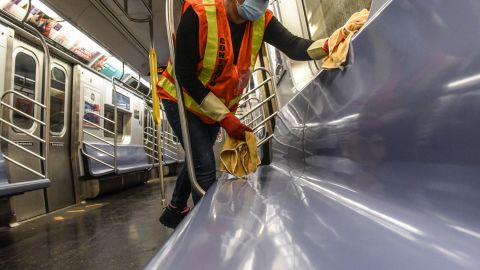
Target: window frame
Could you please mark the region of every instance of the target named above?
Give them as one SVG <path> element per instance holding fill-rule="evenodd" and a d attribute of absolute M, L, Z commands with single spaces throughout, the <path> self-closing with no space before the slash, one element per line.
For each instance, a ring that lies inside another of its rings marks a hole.
<path fill-rule="evenodd" d="M 64 112 L 63 121 L 63 126 L 61 131 L 60 132 L 56 132 L 51 130 L 51 126 L 50 124 L 50 129 L 49 131 L 52 136 L 58 137 L 62 137 L 66 134 L 67 128 L 67 124 L 68 106 L 67 102 L 69 99 L 69 79 L 70 81 L 69 75 L 66 69 L 66 68 L 61 65 L 56 63 L 52 63 L 50 72 L 53 74 L 53 68 L 57 68 L 64 73 L 65 77 L 65 88 L 64 93 L 65 95 L 63 107 Z M 50 101 L 50 118 L 51 118 L 51 110 L 52 106 Z M 50 91 L 50 99 L 51 97 L 51 89 Z M 51 84 L 49 88 L 52 88 Z M 51 119 L 50 119 L 50 123 L 51 123 Z M 52 80 L 52 78 L 49 79 Z"/>
<path fill-rule="evenodd" d="M 121 124 L 122 128 L 122 132 L 118 134 L 117 138 L 117 142 L 122 142 L 124 139 L 128 134 L 126 134 L 127 126 L 128 115 L 132 113 L 131 112 L 127 110 L 117 107 L 118 118 L 119 116 L 119 119 L 121 114 L 122 119 Z M 113 121 L 114 107 L 114 106 L 109 104 L 105 104 L 103 107 L 103 116 Z M 114 136 L 104 130 L 102 130 L 102 134 L 104 138 L 111 139 L 112 141 L 114 140 Z M 107 121 L 102 120 L 103 122 L 103 128 L 113 132 L 113 131 L 109 129 L 106 125 L 110 124 L 114 125 L 113 124 Z M 108 118 L 107 112 L 108 110 L 108 113 L 112 113 L 112 118 Z"/>
<path fill-rule="evenodd" d="M 19 46 L 14 49 L 12 56 L 12 73 L 11 90 L 18 92 L 15 88 L 15 80 L 16 70 L 17 56 L 21 53 L 31 57 L 35 63 L 35 74 L 34 91 L 34 95 L 33 99 L 38 102 L 39 88 L 39 84 L 41 79 L 40 73 L 41 65 L 36 53 L 31 50 L 23 46 Z M 31 127 L 27 128 L 19 127 L 23 130 L 32 133 L 37 129 L 38 123 L 30 119 L 28 120 L 32 122 Z M 14 111 L 10 110 L 9 116 L 12 124 L 18 126 L 15 120 Z M 32 101 L 33 114 L 31 116 L 36 118 L 38 114 L 37 104 L 36 106 Z M 14 93 L 10 99 L 11 106 L 19 110 L 14 103 L 16 95 Z M 12 127 L 13 132 L 20 134 L 24 132 Z"/>

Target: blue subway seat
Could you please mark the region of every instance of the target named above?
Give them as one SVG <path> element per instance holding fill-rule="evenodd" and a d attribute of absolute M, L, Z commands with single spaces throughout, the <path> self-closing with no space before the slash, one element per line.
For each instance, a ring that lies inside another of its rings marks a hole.
<path fill-rule="evenodd" d="M 152 168 L 152 164 L 149 161 L 144 149 L 144 145 L 119 145 L 117 148 L 117 163 L 118 173 L 121 174 L 136 171 L 148 170 Z M 88 165 L 88 170 L 91 176 L 100 176 L 114 173 L 113 169 L 91 158 L 87 157 Z M 113 166 L 114 162 L 113 158 L 85 144 L 84 149 L 86 154 L 94 157 L 104 162 Z M 113 147 L 105 144 L 93 144 L 93 146 L 113 154 Z"/>
<path fill-rule="evenodd" d="M 26 192 L 35 190 L 49 187 L 50 183 L 50 180 L 46 179 L 35 180 L 27 181 L 16 183 L 10 183 L 8 180 L 8 176 L 6 166 L 6 162 L 0 149 L 0 197 L 9 197 L 15 195 L 21 194 Z"/>

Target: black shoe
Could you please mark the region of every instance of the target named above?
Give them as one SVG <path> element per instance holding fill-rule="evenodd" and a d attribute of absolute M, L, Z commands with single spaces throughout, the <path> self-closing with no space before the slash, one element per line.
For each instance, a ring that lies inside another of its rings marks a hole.
<path fill-rule="evenodd" d="M 163 225 L 170 228 L 175 229 L 178 225 L 189 212 L 191 208 L 185 207 L 181 210 L 180 209 L 182 208 L 173 207 L 170 203 L 164 210 L 164 211 L 160 217 L 159 220 Z"/>

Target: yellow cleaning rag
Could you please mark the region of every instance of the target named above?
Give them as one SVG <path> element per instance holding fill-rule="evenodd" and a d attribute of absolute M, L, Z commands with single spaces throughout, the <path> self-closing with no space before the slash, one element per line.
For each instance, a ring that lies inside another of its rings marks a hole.
<path fill-rule="evenodd" d="M 363 9 L 362 11 L 354 13 L 346 23 L 344 26 L 338 29 L 332 34 L 328 40 L 328 47 L 329 51 L 328 56 L 323 59 L 322 68 L 329 69 L 338 68 L 342 68 L 342 64 L 346 61 L 346 59 L 349 49 L 350 42 L 354 34 L 365 24 L 367 20 L 369 15 L 369 11 L 367 9 Z"/>
<path fill-rule="evenodd" d="M 243 177 L 251 173 L 255 172 L 257 168 L 261 162 L 258 156 L 256 141 L 256 136 L 251 132 L 246 132 L 245 135 L 246 138 L 245 141 L 236 140 L 227 136 L 220 154 L 220 171 L 224 171 L 238 177 Z"/>

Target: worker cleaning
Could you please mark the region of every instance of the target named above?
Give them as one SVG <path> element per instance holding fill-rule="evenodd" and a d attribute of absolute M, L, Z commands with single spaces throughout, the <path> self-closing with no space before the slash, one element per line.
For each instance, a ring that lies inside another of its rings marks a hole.
<path fill-rule="evenodd" d="M 187 0 L 184 5 L 176 36 L 175 59 L 171 59 L 157 86 L 157 94 L 162 103 L 168 121 L 183 147 L 183 143 L 174 79 L 175 75 L 182 89 L 192 149 L 193 161 L 198 182 L 204 190 L 208 190 L 216 180 L 216 167 L 213 147 L 221 126 L 228 135 L 220 156 L 220 170 L 239 177 L 245 176 L 255 171 L 260 162 L 256 147 L 256 139 L 251 128 L 240 121 L 235 115 L 239 101 L 248 82 L 262 44 L 266 42 L 277 48 L 290 58 L 299 61 L 322 60 L 324 68 L 341 68 L 348 55 L 349 43 L 354 33 L 360 29 L 368 18 L 368 10 L 363 10 L 353 15 L 344 26 L 333 33 L 331 37 L 314 41 L 295 36 L 276 19 L 268 8 L 268 0 Z M 195 205 L 202 197 L 192 189 L 185 164 L 177 177 L 171 201 L 160 217 L 160 222 L 167 227 L 175 229 L 190 210 L 186 203 L 191 194 Z M 173 70 L 172 61 L 174 61 L 175 70 Z"/>

